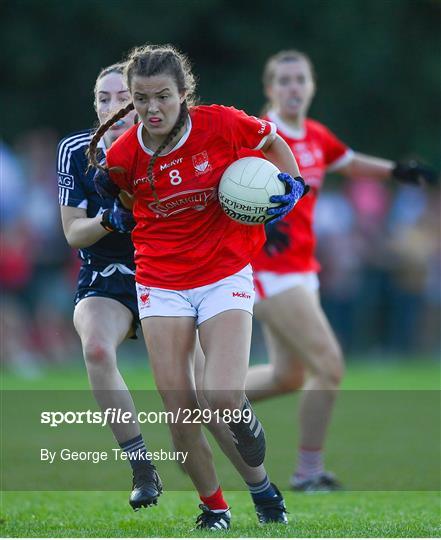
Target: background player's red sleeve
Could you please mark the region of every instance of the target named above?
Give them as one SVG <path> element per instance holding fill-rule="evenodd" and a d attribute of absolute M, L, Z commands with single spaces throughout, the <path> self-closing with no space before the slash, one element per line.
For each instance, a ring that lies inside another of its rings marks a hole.
<path fill-rule="evenodd" d="M 325 162 L 326 166 L 331 166 L 335 164 L 340 159 L 350 150 L 348 146 L 344 143 L 335 135 L 328 129 L 323 126 L 322 129 L 322 139 Z"/>

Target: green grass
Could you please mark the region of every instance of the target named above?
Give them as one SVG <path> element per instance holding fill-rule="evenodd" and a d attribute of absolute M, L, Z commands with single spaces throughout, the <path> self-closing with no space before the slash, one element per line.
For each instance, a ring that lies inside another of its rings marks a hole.
<path fill-rule="evenodd" d="M 168 492 L 163 495 L 157 507 L 133 513 L 127 503 L 127 493 L 115 492 L 100 493 L 96 492 L 59 493 L 53 492 L 17 492 L 5 494 L 3 500 L 3 520 L 0 529 L 3 537 L 188 537 L 207 536 L 207 532 L 203 533 L 193 531 L 194 521 L 198 512 L 196 495 L 186 492 Z M 439 495 L 434 493 L 352 493 L 301 495 L 285 493 L 290 521 L 288 526 L 259 527 L 248 494 L 241 492 L 228 492 L 227 497 L 233 513 L 232 530 L 228 533 L 208 533 L 212 536 L 246 537 L 438 537 L 441 531 L 439 524 Z"/>
<path fill-rule="evenodd" d="M 258 526 L 249 495 L 239 490 L 242 485 L 224 457 L 215 449 L 216 464 L 233 513 L 231 533 L 217 533 L 213 536 L 256 537 L 437 537 L 441 536 L 439 481 L 439 393 L 439 366 L 435 363 L 421 361 L 402 363 L 356 363 L 349 366 L 344 385 L 345 390 L 339 399 L 327 446 L 327 467 L 337 472 L 349 491 L 333 494 L 298 495 L 288 491 L 288 480 L 293 464 L 297 442 L 296 412 L 298 396 L 286 396 L 258 404 L 256 409 L 268 433 L 268 470 L 284 493 L 290 516 L 289 527 L 275 526 L 264 528 Z M 81 477 L 89 474 L 82 468 L 48 469 L 48 473 L 29 465 L 34 450 L 42 446 L 48 433 L 30 422 L 25 429 L 13 429 L 17 424 L 22 427 L 18 405 L 3 423 L 2 481 L 6 489 L 2 494 L 0 532 L 3 537 L 163 537 L 207 536 L 192 530 L 198 510 L 198 500 L 188 479 L 178 471 L 175 463 L 159 463 L 166 489 L 157 507 L 133 514 L 127 503 L 129 478 L 126 463 L 93 470 L 91 474 L 102 475 L 108 484 L 100 489 L 116 489 L 125 491 L 66 491 L 81 488 Z M 2 387 L 10 390 L 89 389 L 83 365 L 79 363 L 41 372 L 39 378 L 25 379 L 13 373 L 4 373 Z M 142 390 L 155 388 L 146 365 L 123 363 L 122 370 L 130 388 Z M 102 447 L 110 442 L 111 434 L 94 428 L 78 434 L 67 429 L 57 432 L 68 447 L 71 443 L 69 438 L 75 436 L 79 442 Z M 147 426 L 143 430 L 148 440 L 167 449 L 168 439 L 167 427 Z M 9 491 L 11 485 L 24 488 L 25 482 L 20 481 L 19 471 L 26 475 L 40 475 L 42 491 Z M 57 475 L 63 475 L 65 491 L 48 491 L 43 483 L 52 475 L 52 485 L 57 486 Z M 138 403 L 152 403 L 150 394 L 138 392 L 134 400 Z M 40 392 L 33 404 L 36 410 L 45 394 Z M 24 444 L 28 455 L 19 454 Z M 66 393 L 64 404 L 69 403 L 70 394 Z M 10 471 L 18 471 L 16 481 Z M 10 403 L 4 399 L 5 411 Z M 25 402 L 21 409 L 30 410 Z"/>
<path fill-rule="evenodd" d="M 380 362 L 377 358 L 375 361 L 349 362 L 343 383 L 342 388 L 349 390 L 440 390 L 441 374 L 439 365 L 436 361 L 424 359 L 414 359 L 405 362 L 395 361 L 388 361 Z M 85 369 L 82 360 L 76 359 L 75 361 L 62 366 L 46 367 L 37 375 L 27 378 L 9 371 L 4 371 L 2 375 L 2 388 L 14 390 L 23 389 L 55 389 L 59 390 L 70 389 L 90 389 Z M 152 375 L 144 359 L 137 362 L 128 362 L 123 359 L 118 364 L 130 389 L 135 390 L 153 389 L 155 387 Z"/>

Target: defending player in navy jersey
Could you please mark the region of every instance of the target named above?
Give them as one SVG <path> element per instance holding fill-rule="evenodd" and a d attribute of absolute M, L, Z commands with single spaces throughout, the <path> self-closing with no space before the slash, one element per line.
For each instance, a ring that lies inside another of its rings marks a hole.
<path fill-rule="evenodd" d="M 57 165 L 58 172 L 59 202 L 61 206 L 67 206 L 85 210 L 87 218 L 95 218 L 102 215 L 104 210 L 114 211 L 114 199 L 103 200 L 95 191 L 93 179 L 95 170 L 91 169 L 87 170 L 88 166 L 87 157 L 85 153 L 92 138 L 94 130 L 91 129 L 75 133 L 63 139 L 58 146 Z M 105 265 L 116 262 L 127 265 L 133 270 L 133 255 L 134 249 L 130 237 L 129 230 L 124 234 L 120 234 L 117 230 L 107 234 L 112 228 L 111 224 L 107 230 L 103 227 L 97 231 L 101 237 L 94 243 L 85 247 L 79 246 L 79 255 L 85 265 Z M 101 140 L 99 146 L 103 160 L 105 156 L 105 141 Z M 123 131 L 132 124 L 124 123 Z"/>
<path fill-rule="evenodd" d="M 96 193 L 93 178 L 96 171 L 88 168 L 87 150 L 94 133 L 91 129 L 66 136 L 59 144 L 57 157 L 59 200 L 64 233 L 69 244 L 78 249 L 82 262 L 75 299 L 74 324 L 81 340 L 85 362 L 91 387 L 101 409 L 116 408 L 124 412 L 129 411 L 134 421 L 127 424 L 113 423 L 110 427 L 122 450 L 128 452 L 133 472 L 133 488 L 129 502 L 135 510 L 155 503 L 162 490 L 161 482 L 154 466 L 146 457 L 146 447 L 137 421 L 136 410 L 132 398 L 117 366 L 116 350 L 126 337 L 134 337 L 139 320 L 134 275 L 134 250 L 130 235 L 135 223 L 132 214 L 123 207 L 118 199 L 103 199 Z M 97 116 L 102 124 L 116 110 L 127 104 L 130 98 L 123 76 L 123 64 L 116 64 L 102 70 L 97 79 L 94 93 Z M 133 112 L 128 114 L 99 141 L 100 158 L 104 159 L 107 148 L 134 123 L 135 116 Z"/>

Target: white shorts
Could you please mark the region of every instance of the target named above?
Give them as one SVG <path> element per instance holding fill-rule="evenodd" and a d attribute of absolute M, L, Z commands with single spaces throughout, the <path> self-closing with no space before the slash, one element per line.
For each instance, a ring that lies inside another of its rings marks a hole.
<path fill-rule="evenodd" d="M 235 309 L 243 310 L 252 314 L 255 294 L 253 283 L 253 277 L 251 265 L 247 266 L 235 274 L 208 285 L 186 290 L 173 290 L 144 286 L 136 282 L 139 314 L 140 319 L 153 316 L 172 317 L 194 317 L 197 325 L 224 311 Z"/>
<path fill-rule="evenodd" d="M 254 281 L 256 296 L 256 303 L 263 300 L 290 289 L 299 286 L 303 286 L 312 292 L 316 292 L 319 288 L 319 281 L 317 273 L 313 272 L 302 272 L 281 274 L 273 272 L 262 271 L 254 273 Z"/>

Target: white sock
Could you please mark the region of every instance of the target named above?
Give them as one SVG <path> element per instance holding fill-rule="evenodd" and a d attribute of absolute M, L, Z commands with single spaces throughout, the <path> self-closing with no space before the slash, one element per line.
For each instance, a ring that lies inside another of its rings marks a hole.
<path fill-rule="evenodd" d="M 297 468 L 294 475 L 297 479 L 301 480 L 305 480 L 319 475 L 324 472 L 323 459 L 322 450 L 311 450 L 300 448 L 298 454 L 298 459 Z"/>

